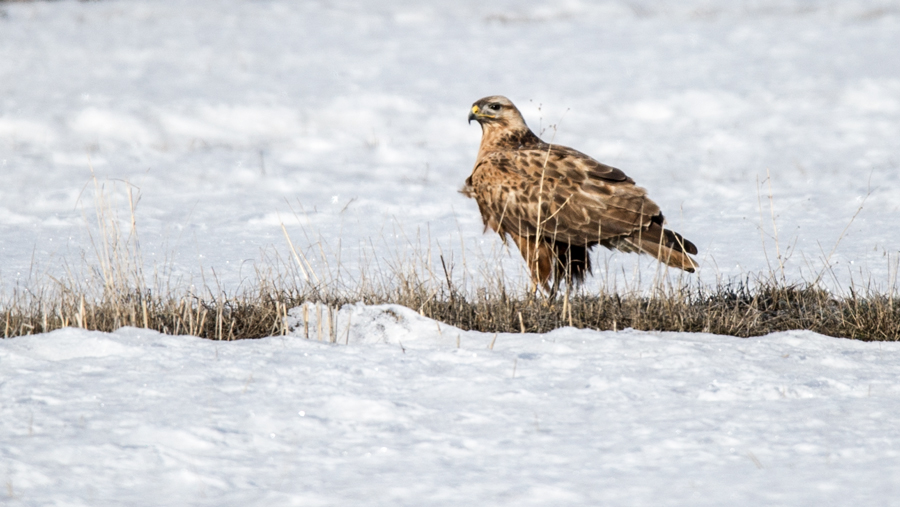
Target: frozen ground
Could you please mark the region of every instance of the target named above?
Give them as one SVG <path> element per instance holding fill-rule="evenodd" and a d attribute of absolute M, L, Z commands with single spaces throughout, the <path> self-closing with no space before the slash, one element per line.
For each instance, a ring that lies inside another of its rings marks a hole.
<path fill-rule="evenodd" d="M 765 182 L 759 206 L 757 186 L 770 171 L 781 251 L 792 245 L 787 270 L 793 280 L 820 266 L 868 192 L 869 198 L 832 257 L 839 278 L 890 283 L 889 256 L 899 255 L 895 221 L 900 206 L 900 57 L 900 4 L 881 1 L 498 2 L 304 2 L 199 0 L 0 3 L 0 290 L 91 258 L 84 213 L 91 214 L 90 165 L 122 207 L 126 181 L 141 195 L 136 215 L 145 260 L 192 280 L 213 268 L 224 289 L 235 289 L 261 259 L 260 250 L 286 252 L 279 224 L 283 220 L 301 249 L 323 240 L 351 269 L 360 244 L 387 258 L 418 240 L 458 257 L 463 244 L 470 263 L 504 255 L 495 236 L 483 236 L 475 204 L 456 193 L 472 164 L 481 132 L 465 122 L 469 104 L 487 94 L 505 93 L 520 106 L 535 131 L 557 124 L 543 134 L 626 170 L 661 204 L 672 225 L 700 246 L 705 282 L 768 268 L 759 226 L 772 233 Z M 293 336 L 224 343 L 124 329 L 112 334 L 65 330 L 0 343 L 0 505 L 895 505 L 900 492 L 899 344 L 854 342 L 798 331 L 745 340 L 710 335 L 560 330 L 544 335 L 497 335 L 458 332 L 398 307 L 346 309 L 336 329 L 339 346 Z M 651 261 L 600 252 L 613 273 L 653 273 Z M 515 254 L 503 263 L 512 276 L 522 268 Z"/>
<path fill-rule="evenodd" d="M 522 2 L 298 2 L 224 1 L 19 2 L 0 6 L 0 235 L 0 283 L 7 289 L 33 271 L 56 270 L 62 257 L 73 263 L 89 247 L 81 208 L 91 206 L 89 159 L 98 176 L 121 195 L 125 180 L 139 188 L 138 223 L 146 263 L 172 261 L 175 273 L 189 277 L 214 267 L 223 287 L 233 288 L 249 275 L 263 248 L 286 251 L 279 224 L 283 220 L 302 248 L 320 239 L 344 247 L 343 260 L 351 269 L 358 247 L 371 241 L 380 255 L 420 231 L 447 252 L 466 243 L 470 260 L 500 255 L 496 236 L 483 236 L 475 204 L 456 192 L 471 169 L 480 136 L 478 126 L 465 124 L 469 104 L 484 95 L 502 93 L 514 99 L 536 131 L 558 124 L 543 134 L 626 170 L 660 203 L 673 227 L 700 246 L 704 281 L 768 269 L 759 227 L 773 234 L 765 182 L 759 204 L 757 186 L 771 173 L 780 250 L 792 248 L 787 273 L 795 279 L 819 267 L 870 190 L 871 194 L 832 258 L 839 276 L 887 282 L 889 259 L 898 252 L 894 219 L 900 209 L 900 57 L 900 3 L 883 1 Z M 653 269 L 650 260 L 601 252 L 615 272 Z M 772 266 L 777 264 L 773 240 L 765 239 Z M 515 256 L 505 263 L 510 274 L 521 264 Z"/>
<path fill-rule="evenodd" d="M 900 362 L 900 344 L 839 340 L 801 331 L 748 339 L 695 334 L 558 330 L 545 335 L 500 334 L 489 351 L 493 335 L 461 331 L 430 321 L 403 307 L 347 307 L 339 322 L 338 346 L 292 336 L 224 343 L 126 328 L 111 334 L 68 329 L 37 336 L 0 341 L 0 476 L 5 484 L 4 505 L 260 505 L 619 505 L 623 506 L 744 505 L 896 505 L 900 472 L 900 388 L 895 381 Z"/>

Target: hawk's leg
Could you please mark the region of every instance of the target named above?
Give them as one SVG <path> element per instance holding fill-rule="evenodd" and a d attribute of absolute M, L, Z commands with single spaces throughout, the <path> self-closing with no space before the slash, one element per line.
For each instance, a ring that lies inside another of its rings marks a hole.
<path fill-rule="evenodd" d="M 559 291 L 562 282 L 565 281 L 567 294 L 572 286 L 583 281 L 586 273 L 590 272 L 589 250 L 589 246 L 585 246 L 573 245 L 561 242 L 553 242 L 551 252 L 553 252 L 553 283 L 550 292 L 551 298 L 555 296 Z"/>
<path fill-rule="evenodd" d="M 550 293 L 550 287 L 548 282 L 552 272 L 554 260 L 551 248 L 544 242 L 537 243 L 534 238 L 510 234 L 513 240 L 516 244 L 526 263 L 530 272 L 531 278 L 535 285 L 541 288 L 546 292 Z"/>

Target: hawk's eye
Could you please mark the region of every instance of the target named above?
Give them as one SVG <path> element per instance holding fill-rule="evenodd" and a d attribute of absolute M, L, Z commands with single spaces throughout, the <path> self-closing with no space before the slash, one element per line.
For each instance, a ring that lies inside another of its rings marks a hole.
<path fill-rule="evenodd" d="M 489 109 L 498 110 L 501 108 L 501 105 L 497 103 L 494 103 L 489 105 Z"/>

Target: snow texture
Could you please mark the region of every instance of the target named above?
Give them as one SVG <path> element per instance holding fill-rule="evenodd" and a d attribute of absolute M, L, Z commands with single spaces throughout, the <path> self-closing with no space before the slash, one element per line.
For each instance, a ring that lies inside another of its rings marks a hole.
<path fill-rule="evenodd" d="M 0 291 L 27 285 L 91 260 L 92 170 L 127 222 L 126 185 L 139 197 L 136 216 L 145 270 L 200 284 L 200 276 L 234 292 L 273 251 L 287 258 L 282 222 L 302 252 L 332 251 L 351 274 L 362 255 L 384 267 L 422 243 L 460 266 L 467 255 L 471 287 L 477 287 L 479 259 L 499 259 L 508 276 L 521 276 L 522 262 L 483 229 L 474 203 L 456 192 L 471 169 L 481 132 L 465 122 L 469 104 L 486 95 L 505 94 L 518 104 L 535 132 L 626 170 L 662 206 L 672 226 L 700 247 L 701 283 L 777 267 L 772 214 L 788 278 L 814 278 L 828 257 L 840 287 L 854 281 L 896 286 L 900 118 L 900 4 L 888 1 L 500 1 L 411 2 L 146 0 L 136 1 L 0 3 Z M 225 343 L 126 328 L 110 334 L 71 329 L 0 342 L 0 503 L 10 506 L 153 505 L 792 505 L 898 505 L 900 475 L 900 344 L 851 342 L 798 331 L 747 339 L 698 334 L 558 330 L 544 335 L 468 333 L 427 319 L 404 307 L 349 306 L 336 313 L 308 304 L 290 311 L 291 335 Z M 652 260 L 599 251 L 596 264 L 600 277 L 654 272 Z"/>
<path fill-rule="evenodd" d="M 565 328 L 541 335 L 468 333 L 423 317 L 403 306 L 347 306 L 338 314 L 338 344 L 329 344 L 327 324 L 322 341 L 304 338 L 301 307 L 291 311 L 295 329 L 289 336 L 231 342 L 218 342 L 128 328 L 109 334 L 72 329 L 0 341 L 0 473 L 6 486 L 4 505 L 647 505 L 896 505 L 900 460 L 900 387 L 895 381 L 900 362 L 900 344 L 842 340 L 799 331 L 746 339 L 703 334 L 587 331 Z"/>

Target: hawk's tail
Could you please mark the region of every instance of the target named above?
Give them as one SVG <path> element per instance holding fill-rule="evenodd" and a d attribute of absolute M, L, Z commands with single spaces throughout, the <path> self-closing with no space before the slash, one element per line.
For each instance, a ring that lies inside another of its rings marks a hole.
<path fill-rule="evenodd" d="M 692 273 L 699 267 L 695 260 L 691 258 L 688 254 L 696 255 L 698 251 L 695 245 L 676 232 L 662 228 L 658 223 L 652 223 L 648 229 L 640 232 L 638 238 L 631 237 L 640 240 L 638 246 L 641 251 L 650 255 L 667 265 Z"/>
<path fill-rule="evenodd" d="M 608 240 L 604 242 L 604 246 L 628 252 L 639 252 L 649 254 L 668 266 L 677 268 L 692 273 L 700 266 L 689 254 L 697 255 L 698 250 L 694 244 L 682 237 L 679 233 L 663 228 L 658 223 L 652 223 L 648 229 L 634 233 L 628 236 Z"/>
<path fill-rule="evenodd" d="M 661 262 L 669 266 L 681 269 L 687 272 L 692 273 L 699 267 L 695 260 L 691 258 L 688 254 L 663 244 L 642 238 L 641 242 L 639 246 L 640 250 L 656 258 Z"/>

